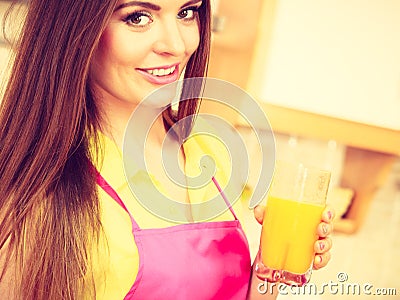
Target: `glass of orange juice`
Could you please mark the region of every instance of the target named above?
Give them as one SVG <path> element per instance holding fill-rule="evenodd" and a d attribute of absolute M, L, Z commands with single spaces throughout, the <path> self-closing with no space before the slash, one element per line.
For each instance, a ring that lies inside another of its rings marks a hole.
<path fill-rule="evenodd" d="M 307 283 L 311 276 L 312 266 L 314 255 L 314 243 L 318 239 L 317 226 L 321 221 L 322 213 L 325 207 L 327 194 L 330 178 L 330 172 L 311 167 L 307 167 L 302 164 L 297 164 L 285 162 L 277 162 L 271 186 L 268 195 L 261 236 L 260 249 L 255 270 L 257 276 L 271 282 L 280 282 L 292 285 L 301 286 Z"/>

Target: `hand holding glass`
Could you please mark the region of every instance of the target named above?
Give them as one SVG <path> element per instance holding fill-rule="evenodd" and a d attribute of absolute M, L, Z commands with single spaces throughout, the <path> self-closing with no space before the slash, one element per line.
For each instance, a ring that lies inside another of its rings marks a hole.
<path fill-rule="evenodd" d="M 311 276 L 314 254 L 314 243 L 318 239 L 317 230 L 326 202 L 326 197 L 330 179 L 330 172 L 297 164 L 278 162 L 275 171 L 271 187 L 269 191 L 262 229 L 260 249 L 255 270 L 257 276 L 270 282 L 280 282 L 292 285 L 302 286 L 308 282 Z"/>

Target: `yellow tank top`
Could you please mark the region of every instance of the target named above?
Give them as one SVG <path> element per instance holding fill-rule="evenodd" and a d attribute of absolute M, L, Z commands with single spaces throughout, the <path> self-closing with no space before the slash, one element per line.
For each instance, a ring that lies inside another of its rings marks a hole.
<path fill-rule="evenodd" d="M 101 212 L 101 218 L 104 234 L 100 244 L 99 255 L 95 256 L 93 264 L 96 289 L 96 299 L 123 299 L 133 284 L 137 275 L 139 263 L 138 251 L 133 237 L 130 216 L 108 195 L 99 187 L 99 193 Z M 169 222 L 154 215 L 145 209 L 135 198 L 131 192 L 124 174 L 122 157 L 122 153 L 118 146 L 107 137 L 102 136 L 104 155 L 101 166 L 96 166 L 100 173 L 118 194 L 141 228 L 161 228 L 176 225 L 176 223 Z M 230 178 L 231 163 L 229 153 L 223 144 L 216 139 L 206 135 L 197 135 L 186 141 L 183 145 L 186 157 L 185 171 L 187 175 L 192 176 L 198 175 L 200 158 L 206 154 L 211 156 L 217 164 L 215 176 L 223 189 Z M 202 188 L 188 191 L 190 203 L 200 203 L 208 200 L 219 194 L 214 184 L 211 182 Z M 233 220 L 231 212 L 227 210 L 209 221 Z M 237 201 L 233 207 L 240 220 L 244 206 L 241 201 Z M 153 181 L 157 188 L 164 193 L 167 194 L 157 181 Z"/>

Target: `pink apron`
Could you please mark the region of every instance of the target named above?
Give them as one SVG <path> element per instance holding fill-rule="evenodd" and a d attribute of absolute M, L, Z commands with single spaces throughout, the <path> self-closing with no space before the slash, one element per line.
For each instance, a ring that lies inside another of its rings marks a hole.
<path fill-rule="evenodd" d="M 139 254 L 139 269 L 135 282 L 124 299 L 128 300 L 133 299 L 172 299 L 176 300 L 187 299 L 199 300 L 218 299 L 246 299 L 251 269 L 250 253 L 247 240 L 233 209 L 214 178 L 213 179 L 223 198 L 227 204 L 234 217 L 233 221 L 192 223 L 178 225 L 166 228 L 152 229 L 141 229 L 136 222 L 116 192 L 97 171 L 97 184 L 117 202 L 130 216 L 132 223 L 132 230 Z"/>

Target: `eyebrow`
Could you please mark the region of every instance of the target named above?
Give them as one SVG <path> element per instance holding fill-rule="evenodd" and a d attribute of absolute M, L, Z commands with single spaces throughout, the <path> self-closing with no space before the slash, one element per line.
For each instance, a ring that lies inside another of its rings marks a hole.
<path fill-rule="evenodd" d="M 131 1 L 122 4 L 116 7 L 116 8 L 114 11 L 114 12 L 123 8 L 130 6 L 140 6 L 153 10 L 158 11 L 162 8 L 161 7 L 155 4 L 147 2 L 137 1 Z"/>
<path fill-rule="evenodd" d="M 120 5 L 115 8 L 114 12 L 123 8 L 130 6 L 139 6 L 147 8 L 152 10 L 157 11 L 161 10 L 161 8 L 160 6 L 149 2 L 139 1 L 130 1 Z M 203 1 L 201 0 L 191 0 L 180 7 L 183 8 L 187 6 L 195 4 L 200 3 Z"/>
<path fill-rule="evenodd" d="M 185 4 L 180 7 L 182 8 L 192 5 L 200 3 L 202 4 L 202 0 L 192 0 L 185 3 Z"/>

